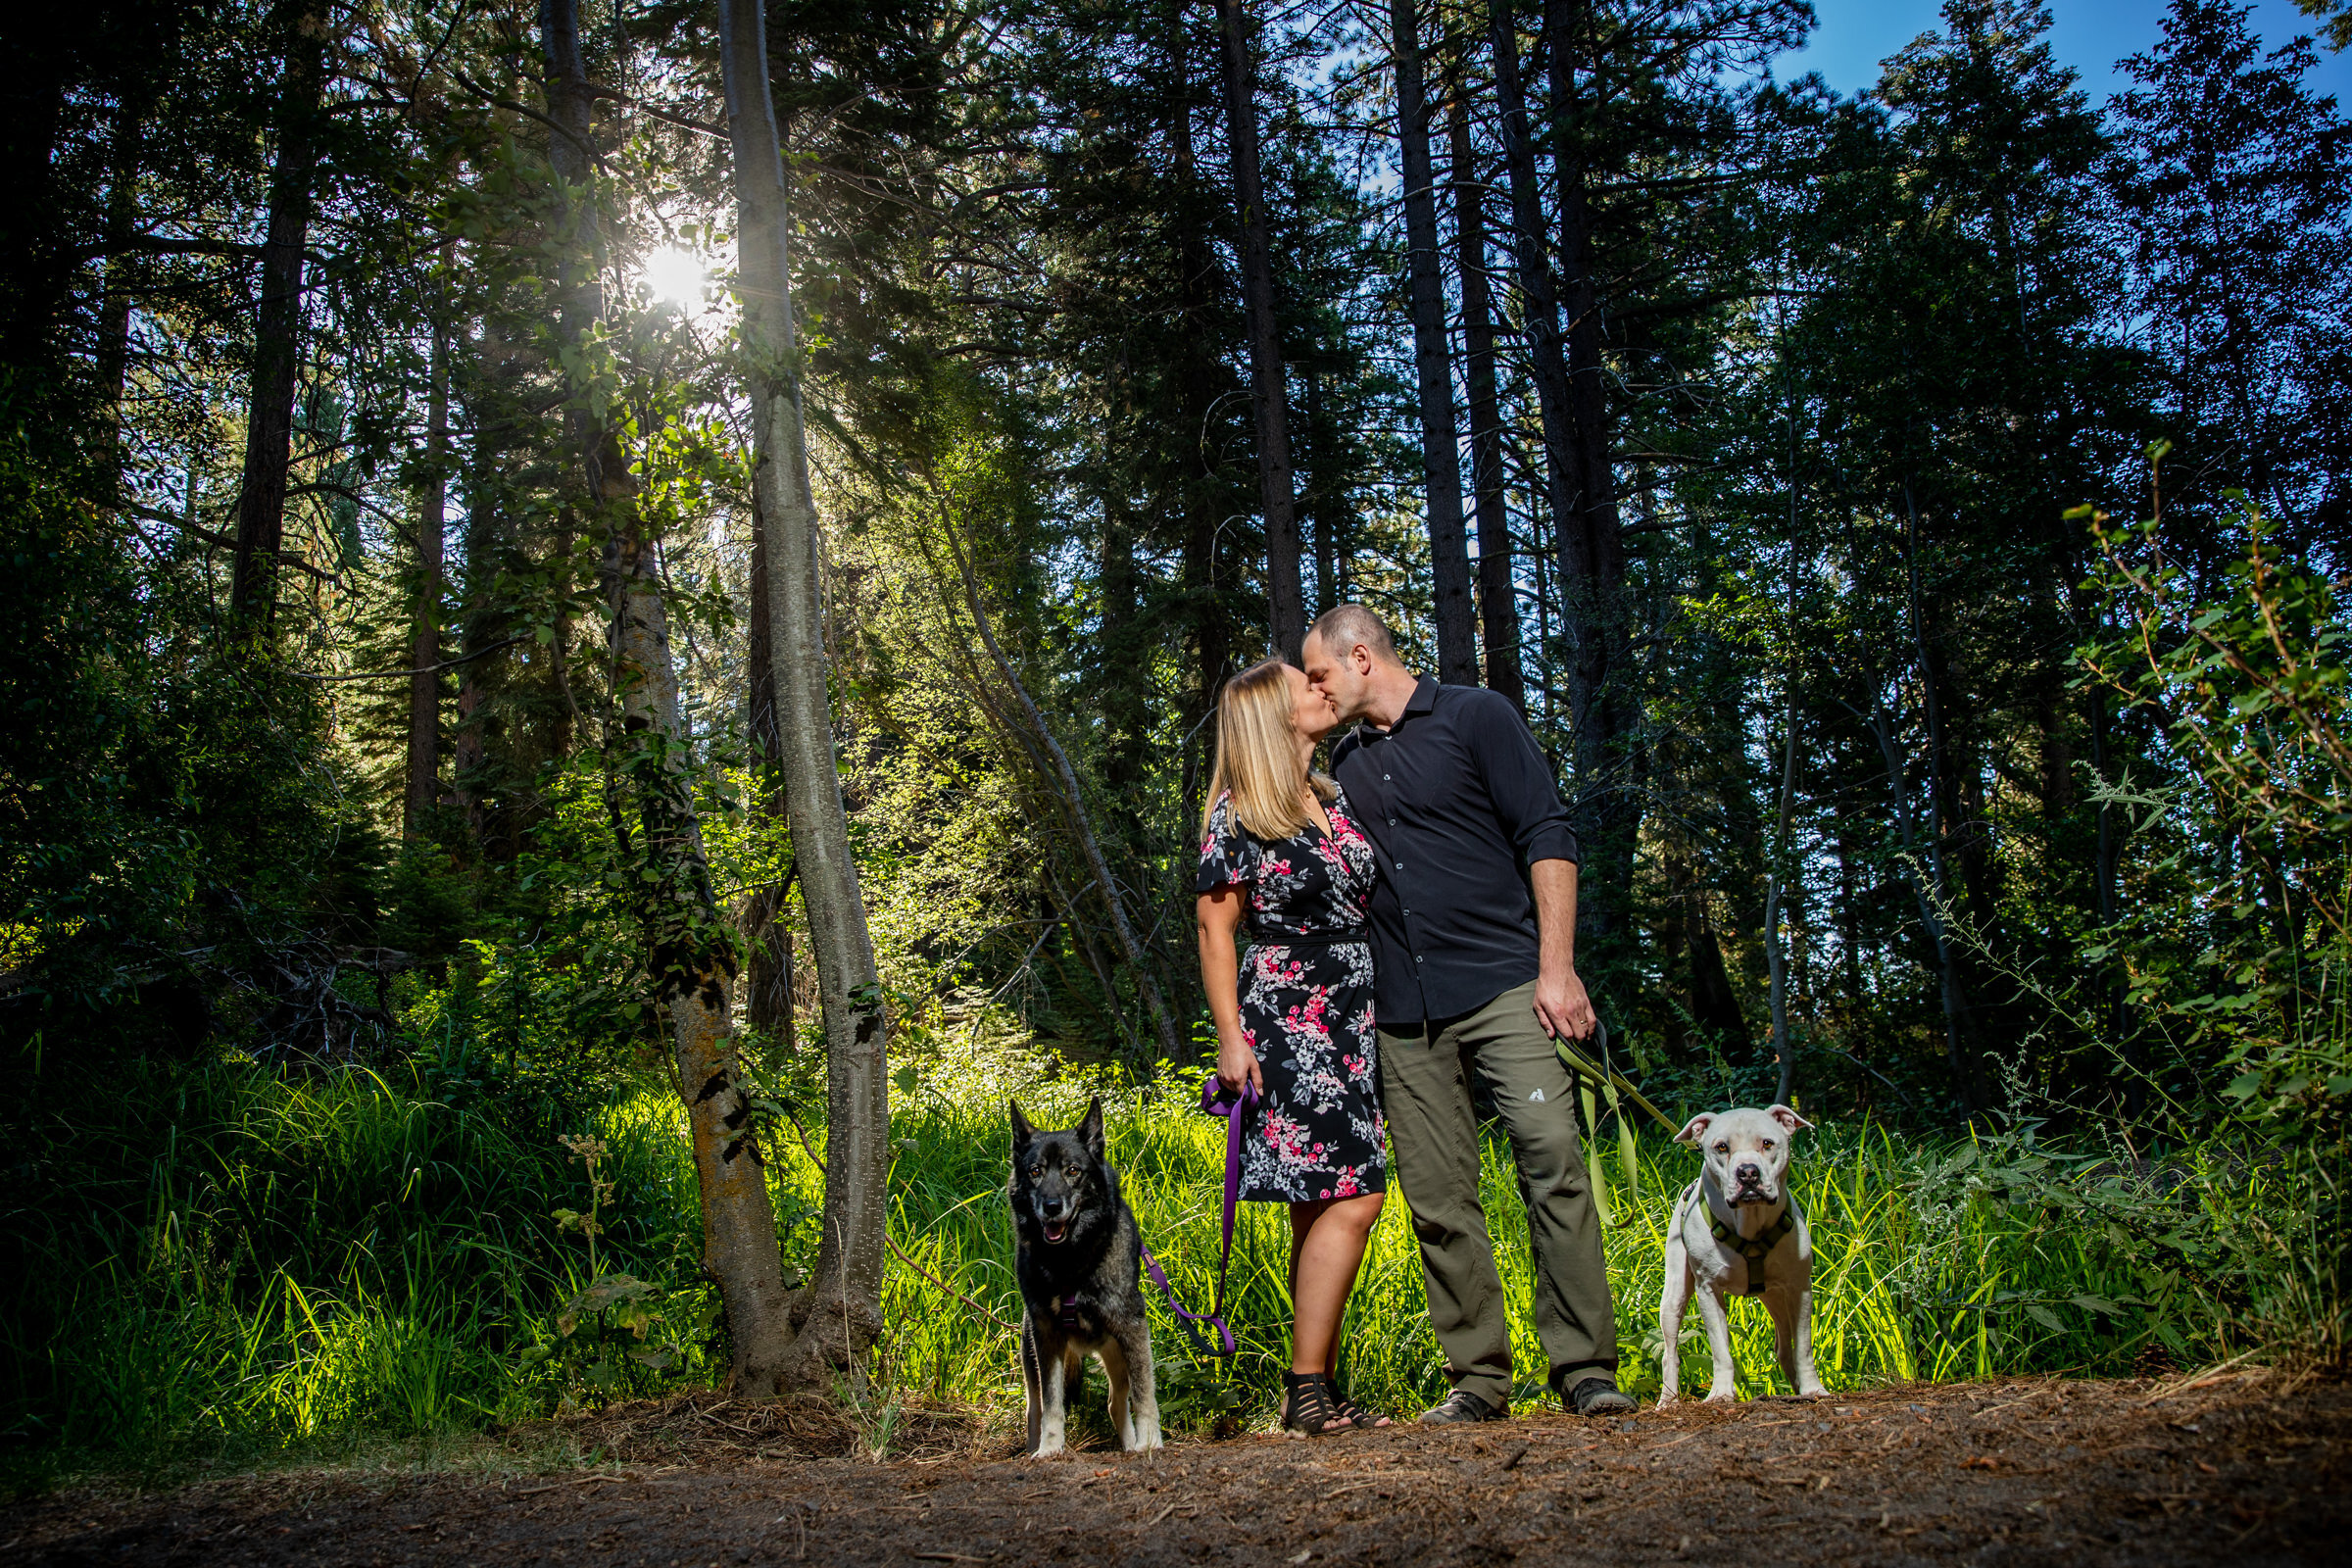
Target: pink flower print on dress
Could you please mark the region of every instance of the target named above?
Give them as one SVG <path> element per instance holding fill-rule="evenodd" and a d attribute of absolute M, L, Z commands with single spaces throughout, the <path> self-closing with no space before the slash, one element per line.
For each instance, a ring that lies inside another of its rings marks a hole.
<path fill-rule="evenodd" d="M 1303 983 L 1304 960 L 1297 957 L 1278 957 L 1276 953 L 1288 951 L 1280 948 L 1278 939 L 1273 945 L 1254 945 L 1252 951 L 1255 956 L 1255 967 L 1260 978 L 1270 983 L 1295 986 Z"/>
<path fill-rule="evenodd" d="M 1327 1198 L 1350 1198 L 1358 1195 L 1361 1191 L 1355 1170 L 1351 1167 L 1342 1167 L 1335 1189 L 1327 1189 L 1324 1195 Z"/>

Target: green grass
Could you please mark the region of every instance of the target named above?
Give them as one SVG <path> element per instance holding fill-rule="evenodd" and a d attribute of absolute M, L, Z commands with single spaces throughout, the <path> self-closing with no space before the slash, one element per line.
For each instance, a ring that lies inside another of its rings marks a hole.
<path fill-rule="evenodd" d="M 1794 1186 L 1813 1229 L 1816 1360 L 1832 1389 L 1891 1380 L 1972 1378 L 2001 1373 L 2124 1371 L 2159 1333 L 2145 1269 L 2099 1228 L 1951 1181 L 1951 1147 L 1917 1149 L 1886 1128 L 1814 1135 L 1799 1153 Z M 899 1135 L 911 1143 L 894 1173 L 894 1235 L 926 1269 L 1006 1321 L 1018 1319 L 1009 1221 L 999 1194 L 1008 1145 L 1000 1117 L 938 1104 L 900 1119 Z M 1204 1309 L 1214 1289 L 1223 1127 L 1170 1098 L 1120 1106 L 1109 1118 L 1110 1151 L 1144 1233 L 1189 1307 Z M 1219 1386 L 1235 1386 L 1262 1420 L 1287 1363 L 1287 1222 L 1278 1204 L 1246 1204 L 1237 1230 L 1228 1316 L 1242 1348 L 1230 1368 L 1202 1368 L 1164 1313 L 1155 1336 L 1165 1401 L 1176 1420 L 1205 1418 Z M 1350 1393 L 1391 1411 L 1416 1410 L 1446 1388 L 1404 1203 L 1394 1193 L 1375 1231 L 1343 1334 Z M 1011 1336 L 910 1269 L 893 1268 L 886 1301 L 894 1332 L 882 1350 L 888 1382 L 933 1397 L 977 1401 L 1018 1398 Z M 1658 1392 L 1658 1305 L 1672 1199 L 1697 1172 L 1697 1155 L 1655 1136 L 1639 1142 L 1640 1196 L 1628 1198 L 1611 1149 L 1618 1224 L 1605 1237 L 1626 1386 L 1648 1396 Z M 1513 1353 L 1524 1398 L 1542 1395 L 1544 1366 L 1531 1317 L 1532 1267 L 1525 1217 L 1505 1144 L 1487 1138 L 1481 1185 L 1512 1311 Z M 1730 1308 L 1742 1395 L 1788 1392 L 1772 1362 L 1770 1321 L 1761 1303 L 1739 1298 Z M 2221 1343 L 2226 1310 L 2178 1294 L 2161 1304 L 2170 1344 L 2188 1356 Z M 2193 1184 L 2200 1202 L 2247 1203 L 2260 1177 L 2209 1170 Z M 1694 1310 L 1683 1324 L 1685 1393 L 1703 1393 L 1707 1362 Z M 1083 1104 L 1073 1093 L 1028 1107 L 1041 1118 L 1074 1120 Z"/>
<path fill-rule="evenodd" d="M 586 1250 L 548 1215 L 586 1204 L 584 1173 L 554 1141 L 560 1132 L 595 1133 L 608 1144 L 605 1267 L 655 1284 L 662 1323 L 687 1323 L 710 1304 L 696 1270 L 695 1187 L 681 1112 L 664 1086 L 626 1091 L 533 1126 L 498 1098 L 426 1073 L 280 1075 L 248 1065 L 218 1064 L 114 1080 L 104 1135 L 52 1118 L 12 1186 L 0 1289 L 0 1423 L 19 1472 L 208 1460 L 235 1463 L 376 1433 L 426 1435 L 486 1429 L 578 1403 L 709 1382 L 709 1363 L 656 1371 L 626 1359 L 634 1339 L 611 1329 L 559 1338 L 556 1309 L 588 1280 Z M 1866 1125 L 1807 1136 L 1795 1181 L 1815 1235 L 1816 1357 L 1833 1389 L 1893 1379 L 2127 1370 L 2151 1343 L 2184 1363 L 2239 1347 L 2245 1309 L 2194 1256 L 2292 1229 L 2295 1188 L 2284 1169 L 2216 1148 L 2180 1153 L 2158 1185 L 2017 1146 L 1924 1145 Z M 1018 1410 L 1010 1224 L 1001 1194 L 1007 1154 L 1002 1074 L 1031 1065 L 1011 1057 L 989 1083 L 900 1096 L 891 1184 L 895 1237 L 923 1272 L 891 1261 L 868 1403 L 880 1419 L 907 1398 Z M 1223 1127 L 1168 1089 L 1112 1098 L 1110 1147 L 1145 1234 L 1189 1305 L 1204 1309 L 1213 1293 Z M 1163 1312 L 1156 1335 L 1163 1404 L 1173 1426 L 1266 1419 L 1287 1358 L 1286 1220 L 1276 1205 L 1251 1204 L 1238 1228 L 1228 1315 L 1242 1346 L 1232 1363 L 1200 1362 Z M 1415 1410 L 1445 1387 L 1406 1215 L 1394 1194 L 1374 1236 L 1346 1328 L 1346 1369 L 1357 1397 L 1393 1412 Z M 1627 1387 L 1656 1392 L 1656 1309 L 1670 1199 L 1695 1172 L 1695 1154 L 1646 1136 L 1637 1198 L 1609 1163 L 1621 1222 L 1606 1236 Z M 1484 1189 L 1507 1291 L 1524 1395 L 1538 1394 L 1544 1367 L 1529 1319 L 1526 1225 L 1504 1147 L 1488 1140 Z M 787 1265 L 812 1254 L 820 1179 L 798 1148 L 770 1152 Z M 1758 1302 L 1731 1308 L 1743 1395 L 1777 1390 L 1768 1320 Z M 1023 1092 L 1040 1124 L 1076 1121 L 1087 1091 L 1070 1080 Z M 1687 1390 L 1697 1393 L 1706 1371 L 1694 1313 L 1684 1325 Z"/>

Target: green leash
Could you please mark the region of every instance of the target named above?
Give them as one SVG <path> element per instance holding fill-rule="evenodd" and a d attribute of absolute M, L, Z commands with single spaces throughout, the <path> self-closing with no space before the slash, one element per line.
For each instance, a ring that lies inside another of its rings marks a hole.
<path fill-rule="evenodd" d="M 1639 1200 L 1638 1143 L 1621 1102 L 1622 1095 L 1646 1111 L 1672 1136 L 1680 1131 L 1626 1079 L 1605 1064 L 1609 1058 L 1607 1026 L 1596 1017 L 1594 1040 L 1603 1064 L 1595 1064 L 1564 1037 L 1554 1037 L 1555 1054 L 1577 1082 L 1587 1135 L 1584 1141 L 1585 1165 L 1592 1181 L 1596 1210 L 1603 1225 L 1612 1227 L 1634 1218 L 1631 1204 Z M 1621 1220 L 1614 1209 L 1598 1150 L 1600 1102 L 1604 1099 L 1609 1111 L 1616 1116 L 1619 1159 L 1630 1200 Z"/>

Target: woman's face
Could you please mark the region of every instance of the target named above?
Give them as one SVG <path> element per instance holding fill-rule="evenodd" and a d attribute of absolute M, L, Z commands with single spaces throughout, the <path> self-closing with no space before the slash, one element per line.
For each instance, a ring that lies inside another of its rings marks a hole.
<path fill-rule="evenodd" d="M 1338 720 L 1337 710 L 1330 699 L 1310 685 L 1304 671 L 1287 666 L 1284 673 L 1293 698 L 1292 723 L 1298 733 L 1308 740 L 1319 742 L 1334 728 Z"/>

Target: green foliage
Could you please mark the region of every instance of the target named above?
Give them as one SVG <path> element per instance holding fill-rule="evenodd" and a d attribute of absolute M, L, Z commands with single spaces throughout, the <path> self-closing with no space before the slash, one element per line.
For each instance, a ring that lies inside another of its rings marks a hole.
<path fill-rule="evenodd" d="M 135 1073 L 111 1084 L 105 1128 L 84 1142 L 53 1116 L 10 1200 L 2 1420 L 35 1469 L 250 1456 L 372 1431 L 399 1434 L 492 1425 L 706 1383 L 724 1362 L 717 1298 L 699 1275 L 694 1171 L 675 1096 L 662 1083 L 618 1092 L 560 1133 L 513 1082 L 438 1080 L 475 1100 L 461 1108 L 423 1072 L 400 1080 L 349 1068 L 311 1077 L 232 1063 Z M 2150 1161 L 2049 1142 L 2032 1128 L 1955 1145 L 1869 1124 L 1828 1131 L 1801 1152 L 1795 1188 L 1814 1228 L 1817 1353 L 1832 1388 L 2018 1372 L 2127 1372 L 2155 1358 L 2186 1365 L 2259 1347 L 2310 1300 L 2310 1174 L 2253 1142 L 2213 1138 Z M 915 1093 L 899 1096 L 890 1185 L 895 1256 L 885 1283 L 886 1333 L 869 1368 L 873 1411 L 911 1397 L 974 1403 L 1009 1424 L 1019 1410 L 1003 1097 L 1015 1088 L 1041 1120 L 1075 1119 L 1088 1093 L 1108 1091 L 1110 1150 L 1147 1238 L 1189 1306 L 1213 1296 L 1222 1137 L 1170 1088 L 1138 1091 L 1074 1076 L 1038 1084 L 1038 1059 L 962 1031 L 934 1045 Z M 1236 1237 L 1229 1313 L 1243 1349 L 1231 1364 L 1200 1362 L 1155 1304 L 1163 1408 L 1179 1430 L 1269 1419 L 1287 1359 L 1287 1229 L 1276 1205 L 1247 1205 Z M 1404 1205 L 1391 1194 L 1343 1334 L 1349 1387 L 1370 1404 L 1409 1414 L 1444 1389 Z M 1630 1387 L 1654 1394 L 1664 1223 L 1697 1167 L 1690 1152 L 1645 1133 L 1635 1139 L 1640 1192 L 1620 1191 L 1606 1243 Z M 1507 1147 L 1489 1136 L 1483 1173 L 1522 1367 L 1537 1368 L 1525 1222 Z M 790 1135 L 765 1145 L 790 1278 L 813 1257 L 820 1172 Z M 1768 1318 L 1744 1300 L 1731 1309 L 1745 1392 L 1773 1390 Z"/>

